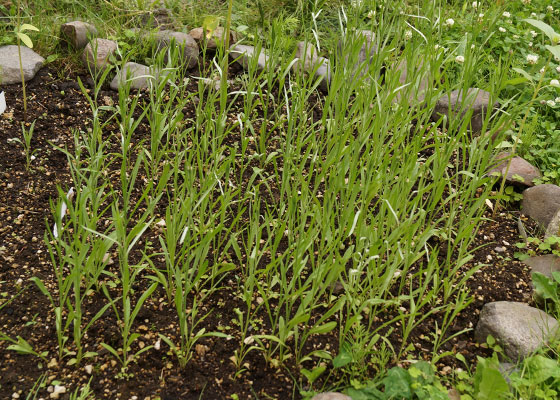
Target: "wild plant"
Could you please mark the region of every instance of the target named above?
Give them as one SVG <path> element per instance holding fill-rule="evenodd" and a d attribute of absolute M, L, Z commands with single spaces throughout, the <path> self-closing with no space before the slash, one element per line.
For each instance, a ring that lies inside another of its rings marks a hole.
<path fill-rule="evenodd" d="M 29 171 L 31 163 L 35 156 L 34 155 L 38 150 L 32 150 L 31 145 L 31 141 L 33 136 L 35 123 L 37 121 L 34 121 L 30 124 L 29 129 L 26 129 L 24 121 L 21 124 L 23 140 L 15 137 L 15 141 L 21 143 L 23 147 L 26 160 L 26 170 Z"/>
<path fill-rule="evenodd" d="M 91 320 L 83 322 L 83 302 L 93 289 L 99 290 L 103 284 L 100 281 L 110 259 L 110 251 L 116 241 L 111 222 L 104 226 L 104 230 L 99 233 L 103 222 L 108 216 L 109 207 L 104 205 L 109 198 L 108 187 L 104 174 L 109 163 L 104 152 L 106 144 L 101 137 L 102 125 L 96 106 L 95 100 L 89 97 L 82 85 L 83 92 L 93 108 L 92 131 L 80 134 L 74 131 L 75 143 L 75 152 L 71 153 L 66 149 L 58 149 L 66 154 L 74 186 L 67 192 L 58 187 L 59 197 L 58 201 L 51 201 L 51 209 L 55 223 L 46 230 L 45 240 L 54 270 L 58 289 L 52 294 L 38 277 L 31 278 L 39 288 L 49 299 L 55 314 L 55 325 L 60 359 L 66 356 L 71 356 L 70 364 L 79 363 L 83 357 L 91 357 L 96 353 L 90 352 L 83 353 L 82 339 L 87 331 L 112 304 L 108 303 L 97 312 Z M 71 350 L 67 344 L 70 328 L 76 351 Z"/>
<path fill-rule="evenodd" d="M 38 28 L 30 24 L 21 24 L 21 1 L 17 1 L 17 21 L 18 25 L 14 31 L 17 39 L 18 54 L 23 95 L 24 114 L 24 123 L 27 119 L 27 106 L 26 85 L 24 75 L 22 58 L 21 53 L 21 43 L 22 41 L 26 47 L 33 48 L 33 43 L 31 39 L 24 31 L 39 31 Z"/>

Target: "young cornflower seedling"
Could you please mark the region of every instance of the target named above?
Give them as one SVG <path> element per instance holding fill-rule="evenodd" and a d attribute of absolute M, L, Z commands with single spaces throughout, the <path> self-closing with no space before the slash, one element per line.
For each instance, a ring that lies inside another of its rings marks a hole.
<path fill-rule="evenodd" d="M 34 120 L 30 125 L 27 130 L 24 122 L 21 123 L 21 131 L 22 129 L 23 140 L 16 138 L 14 140 L 22 144 L 26 160 L 26 170 L 29 171 L 31 164 L 35 157 L 34 155 L 38 149 L 32 150 L 31 143 L 33 137 L 35 122 Z"/>

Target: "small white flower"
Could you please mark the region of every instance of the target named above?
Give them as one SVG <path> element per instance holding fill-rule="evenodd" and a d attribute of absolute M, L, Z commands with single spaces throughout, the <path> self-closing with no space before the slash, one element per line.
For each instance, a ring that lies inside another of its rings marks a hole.
<path fill-rule="evenodd" d="M 376 11 L 374 10 L 370 10 L 367 15 L 368 18 L 371 19 L 376 15 Z"/>
<path fill-rule="evenodd" d="M 472 7 L 475 9 L 477 9 L 479 5 L 480 4 L 476 1 L 475 0 L 472 4 Z"/>
<path fill-rule="evenodd" d="M 531 17 L 537 17 L 537 14 L 534 12 L 532 12 L 531 15 Z"/>
<path fill-rule="evenodd" d="M 560 73 L 560 66 L 557 66 L 556 69 L 557 72 Z"/>
<path fill-rule="evenodd" d="M 537 37 L 538 35 L 538 33 L 532 30 L 531 29 L 530 33 L 533 38 Z"/>
<path fill-rule="evenodd" d="M 503 33 L 507 32 L 506 31 L 506 29 L 502 27 L 499 27 L 498 30 Z"/>
<path fill-rule="evenodd" d="M 510 16 L 512 15 L 508 12 L 506 11 L 502 13 L 503 17 L 508 18 L 512 17 Z"/>
<path fill-rule="evenodd" d="M 412 32 L 411 30 L 407 30 L 404 35 L 405 40 L 410 40 L 412 37 Z"/>
<path fill-rule="evenodd" d="M 446 26 L 451 27 L 454 25 L 455 21 L 451 18 L 450 18 L 446 20 L 445 23 Z"/>
<path fill-rule="evenodd" d="M 543 66 L 539 71 L 540 74 L 544 74 L 545 73 L 545 69 Z"/>
<path fill-rule="evenodd" d="M 434 46 L 434 50 L 437 50 L 441 48 L 441 46 L 437 44 L 435 45 Z M 559 69 L 560 67 L 560 66 L 558 67 Z"/>
<path fill-rule="evenodd" d="M 522 3 L 525 4 L 530 4 L 531 2 L 531 0 L 522 0 Z"/>
<path fill-rule="evenodd" d="M 553 100 L 557 103 L 560 103 L 560 97 L 557 97 Z"/>
<path fill-rule="evenodd" d="M 553 107 L 556 105 L 555 101 L 553 100 L 548 100 L 546 103 L 548 106 Z"/>
<path fill-rule="evenodd" d="M 548 7 L 547 5 L 547 11 L 552 12 L 554 11 L 554 8 L 553 7 L 549 5 Z"/>
<path fill-rule="evenodd" d="M 526 59 L 528 63 L 533 65 L 537 63 L 540 56 L 532 54 L 528 54 Z"/>
<path fill-rule="evenodd" d="M 519 35 L 513 35 L 513 39 L 519 39 Z"/>
<path fill-rule="evenodd" d="M 533 42 L 529 42 L 528 45 L 529 47 L 533 47 Z"/>
<path fill-rule="evenodd" d="M 560 81 L 557 79 L 552 79 L 550 82 L 550 84 L 551 86 L 559 88 L 560 86 Z"/>
<path fill-rule="evenodd" d="M 470 47 L 472 51 L 474 48 L 475 50 L 475 45 L 473 44 L 472 43 Z"/>
<path fill-rule="evenodd" d="M 483 19 L 484 17 L 484 13 L 479 13 L 478 17 L 479 19 Z"/>
<path fill-rule="evenodd" d="M 458 63 L 464 63 L 465 60 L 464 56 L 460 55 L 456 57 L 455 60 Z"/>

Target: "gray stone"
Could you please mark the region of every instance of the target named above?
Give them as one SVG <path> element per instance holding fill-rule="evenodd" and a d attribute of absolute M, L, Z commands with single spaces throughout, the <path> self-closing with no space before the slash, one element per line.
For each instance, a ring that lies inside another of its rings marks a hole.
<path fill-rule="evenodd" d="M 429 72 L 424 69 L 424 65 L 422 61 L 415 63 L 409 63 L 405 59 L 393 64 L 393 68 L 399 79 L 399 86 L 402 88 L 396 93 L 392 103 L 400 103 L 406 94 L 408 105 L 417 105 L 423 103 L 431 80 Z M 406 87 L 401 86 L 408 84 Z"/>
<path fill-rule="evenodd" d="M 545 239 L 546 239 L 553 236 L 560 236 L 560 208 L 554 215 L 548 225 L 546 229 L 545 235 Z"/>
<path fill-rule="evenodd" d="M 0 84 L 8 84 L 21 83 L 21 79 L 20 64 L 17 45 L 8 45 L 0 47 Z M 33 79 L 36 73 L 40 70 L 44 63 L 45 59 L 24 45 L 20 46 L 21 51 L 22 65 L 21 65 L 25 81 Z"/>
<path fill-rule="evenodd" d="M 211 39 L 206 39 L 206 35 L 204 33 L 204 28 L 200 27 L 199 28 L 195 28 L 190 31 L 189 34 L 197 43 L 205 43 L 208 49 L 217 49 L 218 42 L 225 41 L 225 28 L 221 27 L 217 27 L 212 33 Z M 236 42 L 236 36 L 234 31 L 230 31 L 230 45 Z"/>
<path fill-rule="evenodd" d="M 156 38 L 158 42 L 158 49 L 161 50 L 170 46 L 173 41 L 176 46 L 180 46 L 183 50 L 183 61 L 188 69 L 192 68 L 198 65 L 199 48 L 195 40 L 188 34 L 181 32 L 175 32 L 173 31 L 165 30 L 157 33 Z"/>
<path fill-rule="evenodd" d="M 375 32 L 368 30 L 357 30 L 352 34 L 351 39 L 353 41 L 358 41 L 362 43 L 355 62 L 353 66 L 348 65 L 350 61 L 350 54 L 343 55 L 343 44 L 340 40 L 337 47 L 338 53 L 338 58 L 344 61 L 345 66 L 352 71 L 352 78 L 358 77 L 358 78 L 366 76 L 371 74 L 370 67 L 377 53 L 378 46 L 375 42 L 376 35 Z M 377 76 L 377 73 L 372 74 Z"/>
<path fill-rule="evenodd" d="M 110 63 L 110 56 L 116 52 L 118 46 L 116 42 L 108 39 L 94 39 L 88 43 L 84 49 L 82 56 L 82 60 L 85 66 L 90 69 L 96 71 L 100 71 L 106 68 Z"/>
<path fill-rule="evenodd" d="M 552 254 L 545 255 L 539 256 L 534 256 L 527 259 L 523 262 L 531 268 L 531 272 L 538 272 L 550 278 L 552 277 L 552 272 L 556 271 L 560 272 L 560 257 Z"/>
<path fill-rule="evenodd" d="M 308 42 L 301 41 L 297 43 L 296 60 L 291 69 L 297 73 L 304 71 L 309 74 L 313 74 L 316 79 L 320 79 L 319 88 L 325 92 L 328 92 L 329 85 L 331 80 L 331 70 L 330 61 L 323 57 L 319 57 L 316 49 L 314 45 Z"/>
<path fill-rule="evenodd" d="M 325 393 L 320 393 L 314 396 L 311 400 L 352 400 L 352 398 L 348 396 L 338 392 L 323 392 Z"/>
<path fill-rule="evenodd" d="M 473 133 L 480 133 L 487 113 L 492 111 L 490 103 L 490 93 L 481 89 L 475 88 L 469 88 L 464 97 L 462 90 L 454 90 L 448 95 L 444 95 L 437 101 L 431 117 L 433 121 L 438 121 L 443 116 L 450 118 L 459 116 L 462 120 L 472 109 L 472 114 L 470 122 L 470 128 Z M 494 103 L 493 107 L 497 107 L 499 103 Z"/>
<path fill-rule="evenodd" d="M 492 335 L 503 348 L 506 355 L 514 361 L 526 357 L 546 344 L 556 336 L 558 328 L 558 322 L 551 316 L 540 310 L 521 303 L 501 301 L 485 304 L 481 312 L 479 321 L 475 330 L 475 339 L 481 343 L 486 343 L 487 335 Z"/>
<path fill-rule="evenodd" d="M 176 25 L 174 17 L 172 11 L 169 9 L 164 7 L 160 7 L 153 10 L 148 11 L 142 15 L 141 20 L 142 25 L 150 29 L 152 28 L 165 29 L 173 29 Z"/>
<path fill-rule="evenodd" d="M 332 78 L 330 61 L 327 59 L 320 56 L 317 60 L 320 64 L 315 73 L 315 77 L 321 79 L 319 86 L 324 92 L 328 92 L 330 84 Z"/>
<path fill-rule="evenodd" d="M 377 46 L 375 42 L 376 35 L 375 32 L 368 30 L 357 30 L 356 35 L 364 41 L 359 53 L 358 63 L 364 63 L 370 64 L 377 53 Z"/>
<path fill-rule="evenodd" d="M 61 37 L 68 43 L 72 46 L 77 49 L 81 49 L 85 47 L 90 39 L 98 35 L 97 29 L 91 24 L 85 22 L 79 21 L 73 21 L 61 25 Z"/>
<path fill-rule="evenodd" d="M 298 61 L 294 64 L 294 68 L 300 71 L 305 71 L 309 73 L 313 71 L 317 65 L 318 61 L 318 51 L 312 43 L 304 41 L 299 41 L 297 44 L 296 54 L 295 56 Z"/>
<path fill-rule="evenodd" d="M 230 57 L 234 60 L 238 62 L 246 71 L 250 64 L 250 60 L 257 56 L 257 67 L 260 71 L 266 68 L 268 61 L 268 57 L 263 49 L 257 54 L 255 47 L 247 45 L 233 45 L 230 49 Z"/>
<path fill-rule="evenodd" d="M 497 176 L 503 176 L 507 172 L 506 181 L 513 184 L 522 184 L 528 186 L 534 186 L 533 180 L 541 178 L 541 174 L 539 170 L 531 164 L 522 158 L 518 156 L 511 158 L 511 153 L 501 153 L 496 156 L 497 165 L 490 169 L 487 174 L 490 176 L 494 175 Z M 509 168 L 508 170 L 508 165 L 510 162 Z"/>
<path fill-rule="evenodd" d="M 560 187 L 552 184 L 542 184 L 526 189 L 523 193 L 523 198 L 521 206 L 523 214 L 530 217 L 540 223 L 544 229 L 546 228 L 560 208 Z"/>
<path fill-rule="evenodd" d="M 113 90 L 117 90 L 130 82 L 130 89 L 140 89 L 149 88 L 150 84 L 154 84 L 156 78 L 157 80 L 160 74 L 152 68 L 144 65 L 131 62 L 127 62 L 122 69 L 118 71 L 116 75 L 110 84 L 110 86 Z"/>

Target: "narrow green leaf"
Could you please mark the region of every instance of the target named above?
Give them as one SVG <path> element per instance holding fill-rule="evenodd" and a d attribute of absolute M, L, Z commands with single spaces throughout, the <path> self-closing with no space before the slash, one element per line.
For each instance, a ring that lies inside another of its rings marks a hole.
<path fill-rule="evenodd" d="M 533 78 L 524 70 L 520 68 L 512 68 L 514 71 L 520 74 L 526 79 L 531 82 L 533 82 Z"/>
<path fill-rule="evenodd" d="M 18 32 L 16 32 L 17 35 L 20 39 L 27 47 L 32 48 L 33 48 L 33 44 L 29 36 L 24 33 Z"/>
<path fill-rule="evenodd" d="M 38 31 L 40 30 L 36 27 L 30 24 L 25 24 L 27 23 L 23 24 L 22 24 L 19 29 L 19 32 L 22 32 L 26 30 L 34 31 Z"/>
<path fill-rule="evenodd" d="M 120 358 L 117 351 L 111 346 L 105 343 L 101 343 L 101 346 L 105 348 L 107 350 L 112 354 L 120 361 Z"/>
<path fill-rule="evenodd" d="M 333 330 L 337 325 L 336 321 L 332 321 L 325 324 L 311 328 L 309 331 L 309 335 L 318 334 L 322 334 L 327 333 Z"/>
<path fill-rule="evenodd" d="M 51 302 L 53 301 L 51 295 L 47 289 L 42 281 L 37 277 L 33 277 L 29 279 L 35 283 L 38 288 L 43 294 L 49 298 Z"/>

